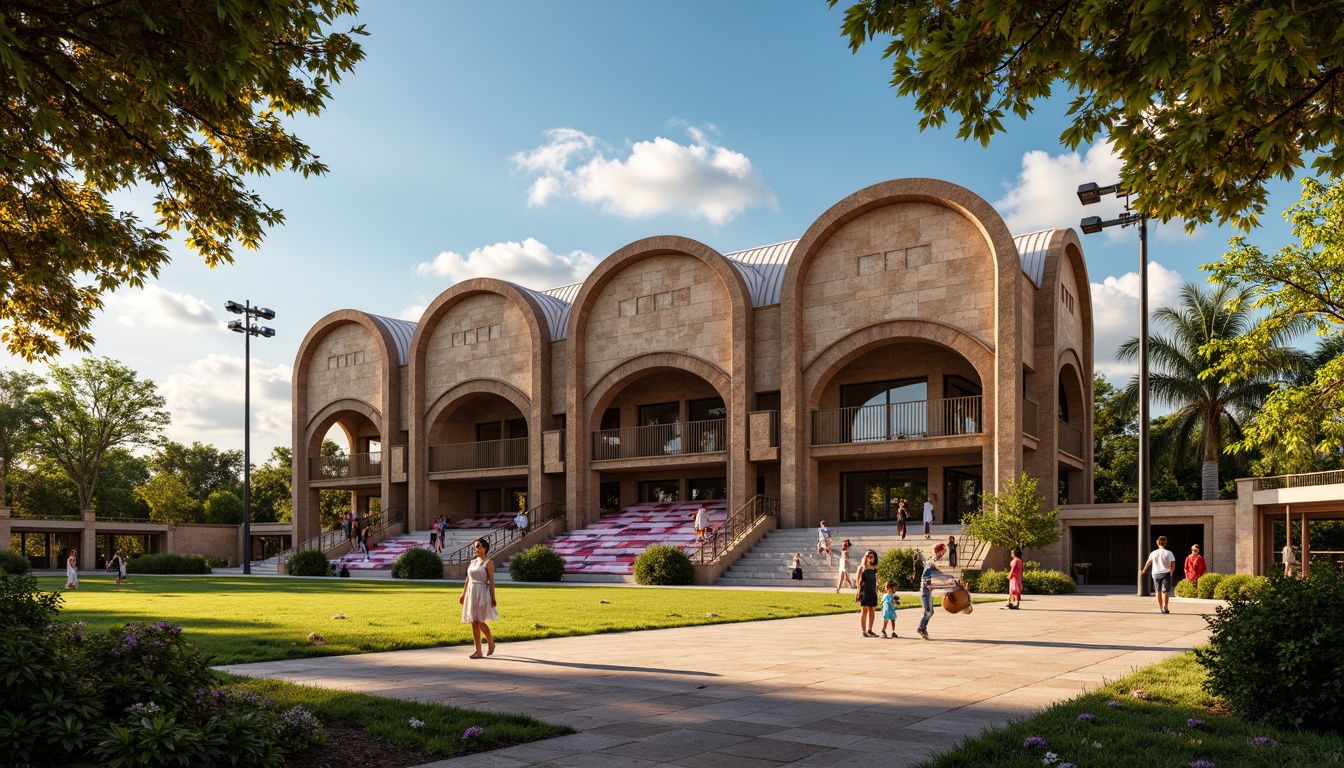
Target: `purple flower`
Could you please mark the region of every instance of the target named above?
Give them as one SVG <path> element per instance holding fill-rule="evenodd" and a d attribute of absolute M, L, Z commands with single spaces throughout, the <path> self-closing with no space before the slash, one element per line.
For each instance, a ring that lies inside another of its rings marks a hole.
<path fill-rule="evenodd" d="M 480 736 L 483 732 L 483 728 L 476 726 L 471 726 L 464 730 L 461 738 L 464 740 L 469 740 Z"/>
<path fill-rule="evenodd" d="M 1093 714 L 1089 713 L 1083 713 L 1077 716 L 1077 720 L 1091 724 L 1095 724 L 1096 718 Z"/>
<path fill-rule="evenodd" d="M 1074 763 L 1068 762 L 1064 762 L 1059 764 L 1056 768 L 1077 768 Z"/>
<path fill-rule="evenodd" d="M 1146 690 L 1140 689 L 1135 689 L 1131 691 L 1131 696 L 1138 699 L 1146 700 L 1150 698 L 1150 694 Z"/>
<path fill-rule="evenodd" d="M 1216 764 L 1210 761 L 1200 759 L 1195 761 L 1190 764 L 1190 768 L 1216 768 Z"/>
<path fill-rule="evenodd" d="M 1112 700 L 1107 702 L 1106 706 L 1110 708 L 1116 709 L 1120 709 L 1124 706 L 1121 701 L 1116 700 Z"/>
<path fill-rule="evenodd" d="M 1205 721 L 1200 719 L 1195 718 L 1191 718 L 1187 720 L 1187 727 L 1194 729 L 1199 728 L 1205 725 Z"/>
<path fill-rule="evenodd" d="M 1260 746 L 1275 747 L 1279 746 L 1279 742 L 1269 737 L 1263 736 L 1250 738 L 1248 743 L 1252 746 Z"/>
<path fill-rule="evenodd" d="M 1043 748 L 1047 746 L 1047 741 L 1043 737 L 1037 736 L 1031 736 L 1024 740 L 1022 747 L 1027 748 Z"/>

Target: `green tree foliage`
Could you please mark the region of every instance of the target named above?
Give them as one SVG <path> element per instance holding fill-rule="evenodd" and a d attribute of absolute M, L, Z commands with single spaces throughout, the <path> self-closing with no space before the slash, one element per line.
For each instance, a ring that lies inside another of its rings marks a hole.
<path fill-rule="evenodd" d="M 80 514 L 77 489 L 64 470 L 52 461 L 38 456 L 27 465 L 13 470 L 12 500 L 14 513 L 17 517 L 34 519 L 41 518 L 77 518 Z"/>
<path fill-rule="evenodd" d="M 281 223 L 284 216 L 243 186 L 244 176 L 287 170 L 308 175 L 325 173 L 326 167 L 287 126 L 288 117 L 320 114 L 334 84 L 364 56 L 354 39 L 364 28 L 333 34 L 331 25 L 358 12 L 354 0 L 275 0 L 263 4 L 243 2 L 174 3 L 151 0 L 72 4 L 63 0 L 0 1 L 0 254 L 0 336 L 13 354 L 30 359 L 55 355 L 62 346 L 86 351 L 94 341 L 88 329 L 105 293 L 124 285 L 140 286 L 169 260 L 169 233 L 183 231 L 186 245 L 212 266 L 231 262 L 235 243 L 257 248 L 266 227 Z M 112 207 L 108 195 L 133 186 L 154 190 L 157 221 L 151 225 Z"/>
<path fill-rule="evenodd" d="M 1162 431 L 1164 452 L 1174 464 L 1199 444 L 1202 461 L 1202 499 L 1219 498 L 1219 459 L 1227 443 L 1241 439 L 1245 420 L 1256 411 L 1277 385 L 1305 363 L 1301 353 L 1284 345 L 1295 328 L 1291 324 L 1263 337 L 1263 344 L 1254 360 L 1248 360 L 1238 379 L 1227 384 L 1217 373 L 1224 360 L 1218 341 L 1229 340 L 1255 333 L 1255 322 L 1246 304 L 1250 291 L 1219 284 L 1208 291 L 1193 283 L 1182 286 L 1177 307 L 1161 307 L 1153 318 L 1171 334 L 1151 336 L 1149 344 L 1150 366 L 1149 392 L 1156 401 L 1174 409 L 1168 429 Z M 1133 337 L 1119 347 L 1117 358 L 1132 361 L 1138 358 L 1139 339 Z M 1125 388 L 1121 401 L 1127 408 L 1136 403 L 1139 395 L 1137 376 Z"/>
<path fill-rule="evenodd" d="M 1063 533 L 1057 522 L 1058 510 L 1043 511 L 1041 497 L 1037 494 L 1038 478 L 1024 472 L 1017 481 L 1006 481 L 1001 492 L 984 494 L 983 509 L 963 515 L 962 523 L 966 533 L 991 545 L 1007 548 L 1041 548 L 1058 541 Z"/>
<path fill-rule="evenodd" d="M 1250 424 L 1238 446 L 1239 450 L 1264 445 L 1281 472 L 1303 471 L 1333 464 L 1344 451 L 1344 329 L 1344 180 L 1336 179 L 1327 185 L 1314 179 L 1304 179 L 1302 200 L 1286 213 L 1298 242 L 1268 255 L 1238 236 L 1221 261 L 1203 266 L 1213 280 L 1249 292 L 1248 305 L 1269 314 L 1257 328 L 1239 338 L 1222 340 L 1212 345 L 1220 355 L 1219 376 L 1237 382 L 1261 360 L 1266 342 L 1303 325 L 1315 331 L 1321 341 L 1311 378 L 1277 390 L 1266 399 L 1254 423 Z"/>
<path fill-rule="evenodd" d="M 265 464 L 253 470 L 251 477 L 250 501 L 255 522 L 289 522 L 292 518 L 292 452 L 288 447 L 278 446 L 273 449 L 272 454 Z"/>
<path fill-rule="evenodd" d="M 1071 149 L 1107 137 L 1123 162 L 1121 184 L 1137 193 L 1136 208 L 1161 220 L 1184 219 L 1191 225 L 1216 220 L 1250 228 L 1264 208 L 1268 180 L 1291 177 L 1309 156 L 1316 173 L 1344 173 L 1344 101 L 1338 93 L 1344 73 L 1344 6 L 1337 2 L 1274 4 L 1236 0 L 1062 3 L 1027 0 L 948 2 L 941 0 L 865 0 L 849 7 L 842 30 L 854 51 L 881 37 L 898 96 L 914 96 L 922 128 L 942 126 L 951 115 L 960 121 L 958 136 L 988 144 L 1008 114 L 1024 117 L 1058 85 L 1073 97 L 1068 112 L 1073 121 L 1060 138 Z"/>
<path fill-rule="evenodd" d="M 344 491 L 324 490 L 319 493 L 319 524 L 324 529 L 333 529 L 339 526 L 340 518 L 351 510 L 351 493 Z M 349 461 L 342 448 L 332 440 L 324 439 L 321 449 L 321 459 L 327 467 L 339 466 Z"/>
<path fill-rule="evenodd" d="M 243 453 L 239 450 L 222 450 L 212 445 L 194 442 L 189 446 L 173 441 L 167 441 L 161 445 L 149 463 L 153 472 L 175 474 L 183 480 L 192 497 L 203 503 L 216 491 L 226 491 L 241 494 L 241 478 L 243 467 Z"/>
<path fill-rule="evenodd" d="M 199 521 L 202 517 L 202 503 L 191 496 L 190 490 L 178 475 L 167 473 L 160 473 L 155 475 L 145 484 L 136 489 L 137 496 L 147 504 L 150 510 L 150 519 L 157 523 L 179 524 Z"/>
<path fill-rule="evenodd" d="M 88 358 L 69 366 L 53 365 L 50 370 L 50 387 L 39 392 L 42 414 L 38 421 L 35 444 L 39 451 L 62 468 L 76 486 L 81 510 L 90 508 L 105 456 L 113 448 L 142 446 L 154 443 L 171 420 L 164 408 L 165 402 L 152 381 L 140 380 L 134 371 L 111 358 Z"/>
<path fill-rule="evenodd" d="M 136 489 L 148 482 L 151 475 L 147 460 L 124 449 L 118 448 L 107 451 L 93 499 L 93 507 L 99 518 L 149 519 L 149 506 L 135 494 Z"/>
<path fill-rule="evenodd" d="M 40 410 L 35 391 L 42 381 L 39 377 L 28 372 L 4 370 L 0 372 L 0 506 L 7 506 L 8 496 L 7 479 L 15 459 L 21 456 L 30 447 Z"/>
<path fill-rule="evenodd" d="M 1137 421 L 1135 409 L 1122 405 L 1120 391 L 1100 375 L 1095 375 L 1094 381 L 1094 500 L 1098 503 L 1133 503 L 1137 501 Z"/>
<path fill-rule="evenodd" d="M 215 490 L 204 503 L 204 521 L 208 523 L 223 524 L 242 524 L 244 516 L 243 501 L 239 496 L 228 490 Z"/>

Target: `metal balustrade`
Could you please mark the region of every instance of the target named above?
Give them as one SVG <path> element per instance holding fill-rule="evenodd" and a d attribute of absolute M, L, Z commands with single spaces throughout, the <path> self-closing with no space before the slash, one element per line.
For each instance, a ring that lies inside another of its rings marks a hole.
<path fill-rule="evenodd" d="M 1320 472 L 1264 477 L 1256 480 L 1254 490 L 1270 490 L 1313 487 L 1323 485 L 1344 484 L 1344 470 L 1333 470 Z"/>
<path fill-rule="evenodd" d="M 341 454 L 331 457 L 310 457 L 310 476 L 312 480 L 369 478 L 381 477 L 382 465 L 382 452 L 370 452 L 347 455 Z"/>
<path fill-rule="evenodd" d="M 751 529 L 761 518 L 769 516 L 778 517 L 780 508 L 779 498 L 757 495 L 729 516 L 723 524 L 716 528 L 701 542 L 699 547 L 687 553 L 693 563 L 703 565 L 711 564 L 730 551 Z"/>
<path fill-rule="evenodd" d="M 433 446 L 429 450 L 429 471 L 433 472 L 525 466 L 529 464 L 529 438 L 521 437 L 501 440 L 481 441 Z"/>
<path fill-rule="evenodd" d="M 977 434 L 983 432 L 981 395 L 876 405 L 817 410 L 812 413 L 812 445 L 861 443 L 916 438 Z"/>
<path fill-rule="evenodd" d="M 287 563 L 292 555 L 302 550 L 314 549 L 324 553 L 350 538 L 338 524 L 336 528 L 322 532 L 318 535 L 266 559 L 265 562 Z M 381 540 L 380 533 L 394 525 L 407 522 L 408 516 L 408 507 L 389 507 L 369 514 L 364 518 L 369 524 L 372 537 L 376 540 Z"/>
<path fill-rule="evenodd" d="M 727 450 L 728 429 L 726 418 L 691 422 L 650 425 L 637 427 L 597 431 L 593 433 L 593 460 L 633 458 L 720 452 Z"/>
<path fill-rule="evenodd" d="M 1059 449 L 1074 456 L 1083 458 L 1083 439 L 1082 432 L 1078 429 L 1061 420 L 1058 424 Z"/>
<path fill-rule="evenodd" d="M 492 558 L 505 547 L 522 538 L 542 524 L 556 518 L 564 518 L 566 514 L 566 505 L 552 502 L 545 502 L 527 510 L 528 523 L 526 531 L 521 530 L 511 522 L 501 526 L 489 529 L 483 529 L 477 539 L 486 538 L 490 544 L 489 552 Z M 441 554 L 441 559 L 446 563 L 452 565 L 468 564 L 475 558 L 475 539 L 471 542 L 455 551 Z"/>

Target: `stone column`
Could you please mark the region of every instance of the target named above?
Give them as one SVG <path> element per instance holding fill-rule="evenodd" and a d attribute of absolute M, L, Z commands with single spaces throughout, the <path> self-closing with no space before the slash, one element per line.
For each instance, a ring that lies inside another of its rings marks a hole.
<path fill-rule="evenodd" d="M 11 524 L 12 510 L 10 507 L 0 506 L 0 549 L 12 549 L 12 528 Z"/>
<path fill-rule="evenodd" d="M 84 524 L 82 532 L 78 565 L 81 570 L 95 570 L 96 558 L 96 531 L 95 512 L 90 509 L 82 510 Z"/>

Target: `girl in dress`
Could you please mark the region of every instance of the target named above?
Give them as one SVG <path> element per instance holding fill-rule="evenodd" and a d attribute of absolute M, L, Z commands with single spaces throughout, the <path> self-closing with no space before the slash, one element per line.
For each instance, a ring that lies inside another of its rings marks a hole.
<path fill-rule="evenodd" d="M 903 498 L 899 500 L 896 515 L 896 519 L 899 537 L 903 540 L 906 538 L 908 517 L 907 501 Z"/>
<path fill-rule="evenodd" d="M 883 622 L 881 634 L 883 638 L 888 638 L 887 629 L 889 623 L 891 628 L 890 639 L 897 639 L 896 626 L 896 607 L 897 599 L 895 595 L 896 585 L 894 581 L 888 580 L 885 585 L 885 593 L 882 597 L 882 614 Z"/>
<path fill-rule="evenodd" d="M 112 559 L 108 562 L 108 566 L 105 570 L 115 567 L 117 569 L 116 584 L 120 585 L 126 581 L 126 573 L 127 561 L 123 549 L 117 549 L 115 554 Z"/>
<path fill-rule="evenodd" d="M 1024 564 L 1021 558 L 1021 551 L 1017 547 L 1011 550 L 1012 559 L 1009 572 L 1009 600 L 1007 608 L 1012 609 L 1019 609 L 1023 590 L 1023 580 Z"/>
<path fill-rule="evenodd" d="M 495 563 L 487 557 L 490 544 L 484 536 L 474 543 L 475 556 L 468 568 L 462 595 L 459 600 L 463 607 L 462 623 L 471 623 L 475 650 L 468 658 L 477 659 L 494 653 L 496 644 L 487 621 L 499 619 L 495 591 Z M 487 651 L 482 655 L 481 638 L 483 634 L 487 642 Z"/>
<path fill-rule="evenodd" d="M 67 573 L 67 581 L 66 588 L 71 589 L 78 589 L 78 570 L 77 551 L 72 549 L 67 560 L 66 575 Z"/>
<path fill-rule="evenodd" d="M 861 628 L 863 637 L 879 637 L 872 630 L 875 620 L 878 601 L 877 588 L 877 566 L 878 560 L 876 552 L 872 550 L 867 550 L 864 555 L 863 560 L 855 575 L 854 580 L 857 585 L 855 600 L 861 604 Z"/>
<path fill-rule="evenodd" d="M 836 590 L 837 594 L 847 583 L 850 588 L 857 588 L 857 584 L 852 580 L 848 572 L 850 565 L 850 552 L 851 544 L 850 540 L 845 539 L 842 544 L 839 555 L 839 564 L 838 577 L 839 579 Z"/>

